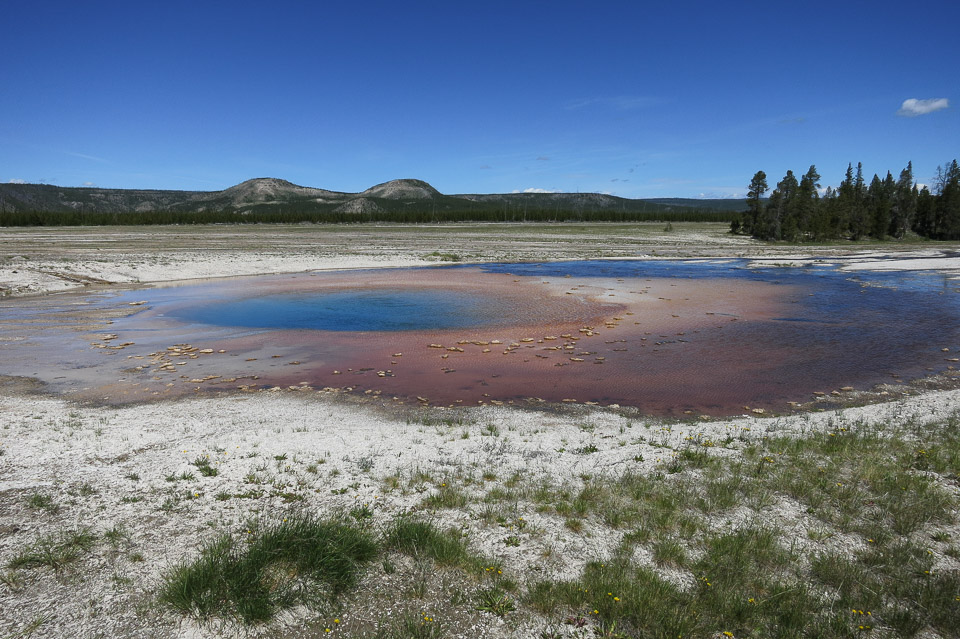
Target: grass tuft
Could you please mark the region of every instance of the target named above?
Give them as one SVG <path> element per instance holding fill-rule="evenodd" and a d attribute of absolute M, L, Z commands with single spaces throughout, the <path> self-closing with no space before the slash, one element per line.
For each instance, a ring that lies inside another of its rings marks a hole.
<path fill-rule="evenodd" d="M 442 531 L 431 522 L 408 516 L 403 516 L 395 520 L 385 535 L 385 543 L 388 548 L 417 557 L 427 557 L 442 565 L 464 568 L 470 570 L 482 571 L 485 563 L 483 559 L 471 554 L 461 534 L 456 530 Z"/>
<path fill-rule="evenodd" d="M 80 557 L 81 553 L 90 551 L 97 539 L 96 535 L 88 528 L 65 531 L 58 535 L 47 536 L 39 539 L 32 545 L 16 555 L 8 564 L 10 568 L 29 568 L 48 567 L 56 570 L 60 570 Z"/>
<path fill-rule="evenodd" d="M 190 464 L 196 467 L 202 476 L 208 477 L 218 476 L 218 469 L 212 466 L 209 457 L 205 456 L 199 456 Z"/>
<path fill-rule="evenodd" d="M 250 535 L 252 539 L 241 541 L 230 535 L 222 535 L 205 546 L 196 560 L 179 564 L 165 575 L 159 599 L 176 610 L 202 618 L 213 617 L 236 618 L 248 624 L 268 621 L 279 611 L 311 597 L 336 597 L 356 584 L 361 567 L 378 555 L 378 544 L 367 532 L 339 521 L 318 519 L 308 514 L 279 522 Z"/>

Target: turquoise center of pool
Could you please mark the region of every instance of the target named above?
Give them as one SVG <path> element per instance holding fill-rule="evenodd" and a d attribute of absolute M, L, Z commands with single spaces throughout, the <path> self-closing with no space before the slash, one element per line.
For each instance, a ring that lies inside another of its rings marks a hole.
<path fill-rule="evenodd" d="M 269 329 L 345 331 L 394 331 L 466 328 L 491 325 L 504 315 L 497 299 L 482 294 L 443 290 L 414 289 L 373 289 L 338 291 L 318 291 L 275 294 L 249 298 L 220 300 L 215 303 L 197 304 L 172 311 L 167 315 L 181 320 L 214 325 Z"/>

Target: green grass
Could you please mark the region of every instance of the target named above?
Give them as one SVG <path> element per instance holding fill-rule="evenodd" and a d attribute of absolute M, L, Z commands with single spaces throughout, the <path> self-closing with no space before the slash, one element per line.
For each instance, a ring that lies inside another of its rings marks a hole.
<path fill-rule="evenodd" d="M 508 614 L 516 610 L 516 605 L 514 599 L 498 586 L 493 586 L 489 588 L 480 589 L 477 593 L 477 610 L 491 613 L 502 618 Z"/>
<path fill-rule="evenodd" d="M 198 456 L 191 464 L 196 467 L 202 476 L 207 477 L 212 477 L 218 475 L 218 469 L 212 466 L 209 457 L 205 456 Z"/>
<path fill-rule="evenodd" d="M 372 635 L 364 634 L 363 638 L 376 639 L 441 639 L 446 636 L 442 624 L 438 622 L 431 616 L 409 611 L 402 614 L 396 619 L 385 619 L 380 622 L 377 629 Z"/>
<path fill-rule="evenodd" d="M 466 507 L 470 500 L 469 496 L 461 490 L 446 483 L 442 483 L 436 492 L 424 499 L 422 503 L 428 508 L 435 509 L 441 509 L 462 508 Z"/>
<path fill-rule="evenodd" d="M 0 572 L 0 585 L 4 586 L 12 592 L 17 592 L 21 590 L 23 586 L 23 580 L 16 572 L 12 571 L 8 572 Z"/>
<path fill-rule="evenodd" d="M 306 514 L 270 525 L 244 539 L 229 535 L 222 535 L 205 545 L 197 559 L 179 564 L 165 575 L 159 598 L 174 609 L 200 618 L 217 617 L 234 618 L 248 624 L 269 621 L 280 611 L 312 598 L 335 598 L 354 586 L 364 565 L 377 556 L 379 550 L 376 541 L 368 532 L 337 520 L 322 520 Z"/>
<path fill-rule="evenodd" d="M 955 418 L 943 423 L 880 429 L 854 424 L 800 438 L 772 437 L 754 441 L 735 457 L 719 453 L 699 442 L 688 443 L 661 463 L 660 472 L 589 479 L 571 503 L 568 490 L 541 485 L 535 492 L 538 504 L 554 504 L 557 514 L 599 520 L 610 528 L 629 527 L 620 549 L 606 560 L 592 562 L 578 578 L 532 583 L 523 602 L 549 616 L 592 619 L 595 630 L 617 628 L 612 636 L 637 637 L 717 636 L 727 631 L 738 637 L 854 637 L 882 627 L 900 637 L 913 637 L 926 628 L 950 637 L 960 623 L 960 570 L 934 568 L 935 549 L 950 554 L 949 535 L 941 529 L 955 524 L 959 500 L 947 487 L 960 475 L 960 430 Z M 793 500 L 818 524 L 807 535 L 824 550 L 802 554 L 793 538 L 766 521 L 760 510 L 782 499 Z M 633 546 L 647 546 L 658 568 L 678 571 L 694 581 L 693 588 L 681 588 L 657 571 L 631 561 Z M 736 508 L 754 512 L 754 518 L 731 529 L 716 529 L 715 519 Z M 860 549 L 841 554 L 828 543 L 841 534 L 859 540 Z M 583 502 L 583 513 L 571 504 Z"/>
<path fill-rule="evenodd" d="M 433 564 L 467 571 L 479 577 L 487 571 L 494 575 L 495 587 L 516 588 L 515 584 L 504 578 L 498 568 L 469 551 L 464 539 L 455 531 L 442 531 L 431 522 L 406 515 L 393 520 L 379 540 L 367 527 L 367 516 L 358 516 L 359 526 L 342 519 L 320 519 L 310 516 L 292 517 L 260 529 L 251 526 L 244 535 L 221 535 L 206 544 L 195 559 L 178 564 L 166 573 L 158 596 L 160 601 L 178 611 L 201 619 L 216 618 L 232 619 L 247 625 L 268 622 L 281 611 L 302 603 L 310 604 L 336 602 L 342 595 L 354 592 L 365 566 L 384 550 L 392 550 L 425 561 L 426 575 L 433 575 Z M 439 626 L 431 620 L 402 618 L 399 626 L 388 624 L 381 632 L 412 632 L 429 634 L 392 635 L 386 634 L 375 636 L 438 636 Z M 494 614 L 507 614 L 514 600 L 504 595 L 489 600 Z M 397 569 L 387 557 L 383 564 L 385 573 L 393 574 Z"/>
<path fill-rule="evenodd" d="M 409 514 L 395 519 L 384 534 L 384 544 L 389 549 L 416 557 L 428 558 L 443 566 L 460 568 L 480 575 L 486 566 L 490 565 L 490 561 L 469 551 L 466 541 L 460 532 L 455 530 L 441 530 L 431 521 L 419 519 Z"/>
<path fill-rule="evenodd" d="M 960 420 L 872 427 L 852 423 L 794 438 L 773 435 L 730 438 L 717 444 L 698 437 L 657 455 L 662 461 L 652 470 L 599 471 L 555 480 L 516 473 L 499 481 L 491 471 L 480 480 L 465 472 L 442 481 L 423 472 L 393 477 L 393 489 L 431 491 L 416 509 L 382 524 L 382 509 L 358 503 L 341 519 L 321 523 L 343 527 L 367 540 L 368 554 L 353 561 L 342 582 L 327 568 L 321 576 L 299 566 L 293 547 L 311 546 L 310 535 L 273 534 L 270 529 L 212 541 L 192 564 L 183 564 L 168 576 L 162 596 L 178 610 L 202 617 L 231 617 L 250 624 L 265 621 L 293 604 L 337 601 L 345 617 L 355 601 L 365 611 L 382 596 L 409 613 L 376 622 L 377 614 L 333 629 L 355 637 L 438 637 L 467 620 L 527 620 L 539 613 L 545 625 L 541 637 L 567 636 L 570 624 L 585 637 L 751 637 L 792 638 L 953 636 L 960 625 L 960 571 L 951 567 L 960 554 L 955 533 L 960 502 L 953 487 L 960 476 Z M 619 539 L 611 552 L 594 555 L 581 571 L 550 578 L 537 577 L 536 558 L 523 558 L 522 571 L 507 577 L 501 565 L 518 547 L 548 559 L 554 546 L 542 531 L 590 549 L 593 539 Z M 490 543 L 493 560 L 471 550 L 464 530 L 444 528 L 422 508 L 436 509 L 436 518 L 451 516 L 441 509 L 459 509 L 471 518 L 464 526 Z M 361 577 L 364 563 L 379 553 L 384 559 Z M 483 496 L 468 498 L 470 484 Z"/>
<path fill-rule="evenodd" d="M 59 511 L 59 505 L 55 503 L 52 496 L 40 493 L 35 493 L 28 498 L 27 505 L 31 508 L 39 510 L 45 510 L 51 513 L 55 513 Z"/>
<path fill-rule="evenodd" d="M 97 539 L 96 535 L 88 528 L 77 529 L 65 531 L 59 534 L 42 537 L 28 547 L 17 553 L 9 563 L 9 567 L 14 569 L 47 567 L 56 570 L 61 570 L 78 559 L 82 554 L 90 551 Z"/>

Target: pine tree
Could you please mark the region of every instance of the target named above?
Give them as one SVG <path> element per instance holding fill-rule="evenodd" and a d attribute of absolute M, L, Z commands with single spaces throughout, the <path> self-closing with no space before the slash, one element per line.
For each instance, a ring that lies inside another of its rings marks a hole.
<path fill-rule="evenodd" d="M 837 213 L 838 206 L 837 202 L 838 196 L 838 191 L 832 187 L 828 186 L 818 204 L 817 208 L 817 212 L 812 225 L 812 232 L 814 239 L 820 240 L 837 238 L 839 235 L 837 224 L 841 216 Z"/>
<path fill-rule="evenodd" d="M 852 187 L 852 197 L 849 218 L 849 226 L 850 236 L 852 240 L 858 240 L 869 232 L 869 222 L 866 199 L 867 197 L 867 190 L 863 176 L 862 163 L 858 162 L 856 173 Z"/>
<path fill-rule="evenodd" d="M 908 162 L 907 167 L 901 172 L 895 187 L 894 199 L 891 214 L 890 235 L 898 239 L 902 239 L 908 229 L 912 227 L 917 208 L 917 191 L 914 185 L 912 162 Z"/>
<path fill-rule="evenodd" d="M 852 225 L 852 213 L 855 206 L 855 185 L 852 164 L 848 164 L 844 179 L 838 187 L 830 221 L 829 237 L 838 237 L 849 232 Z"/>
<path fill-rule="evenodd" d="M 811 165 L 806 174 L 801 178 L 797 192 L 796 203 L 794 208 L 797 220 L 798 236 L 816 235 L 816 223 L 818 219 L 819 199 L 818 190 L 820 186 L 819 181 L 821 177 L 818 173 L 815 166 Z"/>
<path fill-rule="evenodd" d="M 928 188 L 925 185 L 917 194 L 916 212 L 912 229 L 919 235 L 925 237 L 934 237 L 936 230 L 936 218 L 937 198 L 931 194 Z"/>
<path fill-rule="evenodd" d="M 869 234 L 876 239 L 884 239 L 890 226 L 892 202 L 895 186 L 891 173 L 888 171 L 885 179 L 881 181 L 875 173 L 868 191 L 867 200 L 867 216 L 870 222 Z"/>
<path fill-rule="evenodd" d="M 960 239 L 960 168 L 956 159 L 946 169 L 939 199 L 938 207 L 939 235 L 941 239 L 954 240 Z"/>
<path fill-rule="evenodd" d="M 768 187 L 766 180 L 766 174 L 762 171 L 758 171 L 753 178 L 748 186 L 747 201 L 748 211 L 744 226 L 749 225 L 749 228 L 743 228 L 747 232 L 756 235 L 760 227 L 761 216 L 763 212 L 763 205 L 762 198 Z"/>
<path fill-rule="evenodd" d="M 795 241 L 799 231 L 795 209 L 798 187 L 798 183 L 792 171 L 788 170 L 783 179 L 779 182 L 771 196 L 766 209 L 766 233 L 767 239 L 784 239 Z"/>

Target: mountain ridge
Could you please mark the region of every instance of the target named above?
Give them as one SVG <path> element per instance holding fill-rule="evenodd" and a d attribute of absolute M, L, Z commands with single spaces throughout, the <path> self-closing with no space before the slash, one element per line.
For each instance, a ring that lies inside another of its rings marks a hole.
<path fill-rule="evenodd" d="M 0 184 L 0 214 L 32 211 L 50 213 L 111 214 L 165 212 L 182 214 L 212 212 L 244 214 L 256 212 L 293 210 L 320 214 L 329 213 L 357 215 L 426 209 L 433 211 L 522 211 L 535 210 L 576 211 L 620 211 L 624 212 L 686 210 L 734 211 L 743 209 L 742 200 L 712 200 L 632 199 L 597 193 L 553 193 L 443 194 L 426 181 L 410 178 L 392 180 L 374 185 L 358 194 L 299 185 L 280 178 L 258 177 L 218 191 L 192 191 L 149 189 L 110 189 L 95 187 L 66 187 L 38 184 Z"/>

